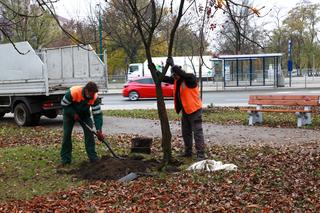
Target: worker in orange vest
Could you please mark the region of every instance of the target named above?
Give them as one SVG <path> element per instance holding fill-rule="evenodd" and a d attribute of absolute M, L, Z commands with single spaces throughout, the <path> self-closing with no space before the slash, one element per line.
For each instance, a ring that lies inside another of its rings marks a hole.
<path fill-rule="evenodd" d="M 60 153 L 61 157 L 61 164 L 58 166 L 61 167 L 71 163 L 72 157 L 72 147 L 71 136 L 72 132 L 75 122 L 79 121 L 83 129 L 85 138 L 85 148 L 90 162 L 95 162 L 99 160 L 96 152 L 95 147 L 94 135 L 89 129 L 84 126 L 84 122 L 92 128 L 93 124 L 91 117 L 92 112 L 94 122 L 97 132 L 97 136 L 99 140 L 103 140 L 104 136 L 101 131 L 103 122 L 103 117 L 100 105 L 100 101 L 98 97 L 98 88 L 95 82 L 89 82 L 84 86 L 74 86 L 67 90 L 65 95 L 61 101 L 61 104 L 63 108 L 63 139 Z M 91 107 L 91 113 L 89 112 Z"/>
<path fill-rule="evenodd" d="M 197 79 L 195 75 L 191 73 L 185 73 L 180 66 L 174 65 L 173 60 L 170 56 L 167 60 L 167 63 L 173 67 L 171 69 L 172 73 L 172 77 L 164 76 L 163 82 L 174 84 L 174 103 L 175 111 L 182 114 L 181 121 L 182 136 L 184 141 L 185 149 L 181 157 L 192 157 L 193 137 L 194 136 L 196 150 L 198 159 L 205 159 L 205 148 L 203 131 L 202 124 L 202 102 L 200 96 Z"/>

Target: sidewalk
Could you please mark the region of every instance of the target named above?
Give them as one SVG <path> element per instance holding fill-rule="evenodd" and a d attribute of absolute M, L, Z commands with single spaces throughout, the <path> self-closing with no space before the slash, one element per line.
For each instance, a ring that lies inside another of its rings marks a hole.
<path fill-rule="evenodd" d="M 314 142 L 318 142 L 319 134 L 318 130 L 312 130 L 296 128 L 274 128 L 258 126 L 236 125 L 221 125 L 204 122 L 203 127 L 206 144 L 236 145 L 263 144 L 275 146 L 281 146 L 291 144 L 302 144 Z M 149 137 L 161 137 L 161 128 L 159 120 L 138 119 L 130 118 L 121 118 L 104 116 L 104 122 L 103 131 L 109 134 L 131 134 Z M 181 138 L 181 125 L 180 121 L 170 121 L 170 127 L 172 136 Z"/>

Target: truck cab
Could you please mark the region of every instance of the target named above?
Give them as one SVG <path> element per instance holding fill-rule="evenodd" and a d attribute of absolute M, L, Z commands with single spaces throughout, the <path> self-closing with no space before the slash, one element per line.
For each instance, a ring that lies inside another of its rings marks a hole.
<path fill-rule="evenodd" d="M 141 63 L 132 63 L 134 64 L 130 64 L 128 68 L 128 80 L 134 79 L 140 77 L 144 76 L 143 75 L 143 64 Z"/>
<path fill-rule="evenodd" d="M 211 66 L 211 61 L 210 63 L 211 56 L 202 56 L 203 63 L 200 65 L 200 60 L 199 56 L 176 56 L 178 57 L 173 57 L 174 63 L 182 67 L 182 69 L 188 73 L 194 73 L 198 78 L 199 76 L 199 67 L 201 66 L 202 70 L 202 76 L 205 80 L 212 79 L 215 77 L 215 73 L 213 68 Z M 135 78 L 146 76 L 151 76 L 151 74 L 148 68 L 148 63 L 146 59 L 144 63 L 134 63 L 129 65 L 128 69 L 127 80 L 131 80 Z M 155 65 L 157 69 L 157 70 L 162 71 L 162 69 L 165 65 L 166 63 L 167 57 L 153 57 L 152 60 Z M 170 69 L 166 72 L 167 77 L 171 75 Z"/>

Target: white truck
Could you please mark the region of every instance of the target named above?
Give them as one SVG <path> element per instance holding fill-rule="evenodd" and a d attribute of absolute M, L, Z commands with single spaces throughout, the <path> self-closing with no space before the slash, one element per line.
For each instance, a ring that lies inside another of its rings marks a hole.
<path fill-rule="evenodd" d="M 181 66 L 183 70 L 184 70 L 189 73 L 194 73 L 198 78 L 199 76 L 199 56 L 181 56 L 177 57 L 173 57 L 174 63 L 175 64 Z M 143 63 L 134 63 L 129 65 L 127 75 L 127 79 L 130 80 L 138 77 L 151 76 L 150 70 L 148 68 L 148 64 L 147 60 Z M 202 78 L 205 79 L 210 79 L 214 78 L 215 73 L 211 66 L 212 64 L 210 60 L 213 56 L 203 56 L 202 74 Z M 161 71 L 163 66 L 165 66 L 167 57 L 153 57 L 152 60 L 158 70 Z M 171 75 L 171 73 L 169 69 L 166 74 L 167 76 Z"/>
<path fill-rule="evenodd" d="M 15 44 L 19 51 L 27 54 L 21 54 L 14 48 L 12 44 L 0 44 L 0 115 L 0 119 L 7 113 L 13 113 L 15 122 L 21 126 L 37 125 L 42 115 L 50 118 L 54 118 L 61 112 L 61 108 L 60 102 L 64 95 L 67 88 L 76 85 L 84 85 L 89 81 L 94 81 L 98 86 L 100 91 L 105 91 L 107 88 L 107 76 L 106 67 L 94 51 L 88 51 L 92 48 L 89 45 L 83 48 L 76 45 L 56 48 L 41 49 L 37 52 L 32 48 L 28 42 L 19 42 Z"/>

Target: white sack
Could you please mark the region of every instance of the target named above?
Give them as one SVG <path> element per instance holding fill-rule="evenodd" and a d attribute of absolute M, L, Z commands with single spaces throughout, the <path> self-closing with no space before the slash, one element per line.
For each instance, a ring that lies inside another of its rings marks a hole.
<path fill-rule="evenodd" d="M 229 171 L 233 170 L 237 170 L 237 166 L 233 164 L 224 164 L 220 161 L 210 160 L 203 160 L 198 162 L 197 162 L 188 167 L 187 170 L 192 171 L 209 171 L 209 172 L 221 170 L 225 170 Z"/>

